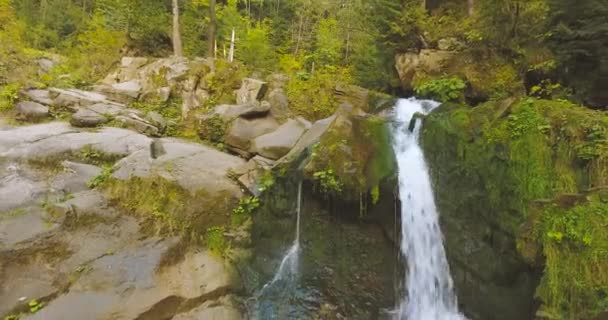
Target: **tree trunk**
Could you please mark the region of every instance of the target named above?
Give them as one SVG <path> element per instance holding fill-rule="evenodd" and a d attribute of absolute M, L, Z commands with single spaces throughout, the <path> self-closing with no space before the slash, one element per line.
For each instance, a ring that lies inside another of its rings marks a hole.
<path fill-rule="evenodd" d="M 216 36 L 216 17 L 215 12 L 216 0 L 210 0 L 209 8 L 209 12 L 210 20 L 208 31 L 208 49 L 207 56 L 210 58 L 214 58 L 215 56 Z"/>
<path fill-rule="evenodd" d="M 474 14 L 475 0 L 467 0 L 468 16 L 472 16 Z"/>
<path fill-rule="evenodd" d="M 233 62 L 234 58 L 235 42 L 235 30 L 233 27 L 232 31 L 230 47 L 229 56 L 229 61 L 232 62 Z"/>
<path fill-rule="evenodd" d="M 181 37 L 179 21 L 179 7 L 178 0 L 172 0 L 173 12 L 173 43 L 174 55 L 179 57 L 183 56 L 183 47 Z"/>

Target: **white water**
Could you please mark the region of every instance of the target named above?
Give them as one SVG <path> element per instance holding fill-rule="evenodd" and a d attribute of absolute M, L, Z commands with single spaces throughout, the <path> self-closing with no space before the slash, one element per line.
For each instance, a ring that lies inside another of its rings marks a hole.
<path fill-rule="evenodd" d="M 302 182 L 300 182 L 298 186 L 297 207 L 297 215 L 296 222 L 295 239 L 292 245 L 288 250 L 282 260 L 276 273 L 271 281 L 265 284 L 256 296 L 258 298 L 262 296 L 266 290 L 279 281 L 291 279 L 297 275 L 300 246 L 300 224 L 301 208 L 302 186 Z"/>
<path fill-rule="evenodd" d="M 439 225 L 438 216 L 429 175 L 422 150 L 418 141 L 421 124 L 421 119 L 417 120 L 413 133 L 409 129 L 410 122 L 416 113 L 427 114 L 440 104 L 436 102 L 411 99 L 400 99 L 395 109 L 395 124 L 393 129 L 394 147 L 398 165 L 399 183 L 399 194 L 401 202 L 401 252 L 407 261 L 407 276 L 403 283 L 407 290 L 407 296 L 403 298 L 395 313 L 395 320 L 448 320 L 465 319 L 458 311 L 456 298 L 443 243 L 443 238 Z"/>

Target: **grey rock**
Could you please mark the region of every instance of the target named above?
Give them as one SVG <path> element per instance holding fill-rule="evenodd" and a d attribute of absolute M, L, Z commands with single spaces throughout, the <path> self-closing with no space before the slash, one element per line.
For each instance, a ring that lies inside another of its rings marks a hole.
<path fill-rule="evenodd" d="M 125 127 L 134 130 L 139 133 L 149 136 L 153 137 L 157 137 L 161 135 L 161 131 L 158 128 L 151 124 L 146 122 L 144 119 L 139 119 L 132 117 L 122 116 L 118 116 L 114 119 L 119 122 Z"/>
<path fill-rule="evenodd" d="M 219 299 L 205 302 L 200 306 L 188 312 L 176 315 L 172 320 L 239 320 L 244 318 L 237 305 L 233 296 L 226 296 Z"/>
<path fill-rule="evenodd" d="M 77 107 L 85 107 L 100 103 L 110 103 L 105 95 L 98 93 L 86 91 L 75 89 L 65 89 L 51 88 L 49 90 L 53 99 L 53 106 L 71 109 L 75 109 Z"/>
<path fill-rule="evenodd" d="M 167 126 L 167 122 L 164 117 L 160 114 L 156 112 L 152 111 L 149 111 L 146 115 L 145 119 L 151 124 L 156 127 L 158 128 L 161 133 L 164 132 Z"/>
<path fill-rule="evenodd" d="M 268 88 L 268 84 L 265 82 L 260 80 L 249 78 L 245 78 L 242 82 L 240 89 L 236 91 L 237 104 L 245 104 L 250 103 L 261 100 L 264 96 Z"/>
<path fill-rule="evenodd" d="M 230 146 L 244 150 L 249 150 L 252 140 L 262 135 L 273 131 L 279 127 L 279 125 L 275 119 L 271 117 L 267 117 L 265 118 L 258 118 L 250 119 L 238 118 L 235 120 L 227 131 L 225 138 L 225 142 Z"/>
<path fill-rule="evenodd" d="M 239 117 L 251 118 L 254 117 L 262 117 L 268 114 L 271 108 L 270 104 L 266 102 L 258 103 L 260 102 L 253 102 L 249 103 L 240 105 L 220 105 L 216 106 L 213 110 L 208 116 L 209 117 L 217 115 L 221 118 L 226 122 L 229 122 Z"/>
<path fill-rule="evenodd" d="M 58 175 L 54 177 L 50 187 L 54 190 L 66 193 L 73 193 L 88 190 L 87 183 L 96 176 L 100 174 L 102 170 L 96 166 L 68 161 L 64 161 L 61 163 L 63 170 Z"/>
<path fill-rule="evenodd" d="M 50 105 L 54 102 L 53 101 L 50 96 L 50 92 L 47 90 L 34 89 L 32 90 L 23 91 L 22 94 L 24 96 L 28 99 L 35 102 L 45 105 Z"/>
<path fill-rule="evenodd" d="M 49 109 L 43 105 L 35 102 L 27 101 L 23 101 L 18 103 L 17 103 L 14 109 L 15 111 L 15 117 L 17 120 L 28 121 L 33 121 L 33 122 L 42 120 L 50 116 Z"/>
<path fill-rule="evenodd" d="M 282 164 L 291 162 L 296 161 L 308 150 L 315 144 L 318 143 L 323 135 L 329 128 L 336 118 L 336 114 L 332 116 L 321 120 L 316 121 L 309 130 L 304 133 L 291 150 L 283 157 L 277 161 L 277 164 Z"/>
<path fill-rule="evenodd" d="M 124 113 L 126 111 L 124 106 L 115 104 L 105 103 L 97 103 L 86 108 L 106 117 L 114 117 Z"/>
<path fill-rule="evenodd" d="M 296 120 L 290 119 L 276 130 L 270 133 L 258 137 L 253 140 L 250 151 L 258 154 L 270 159 L 278 159 L 287 154 L 292 149 L 299 139 L 305 132 L 307 130 L 306 125 Z"/>
<path fill-rule="evenodd" d="M 282 88 L 277 88 L 271 90 L 267 96 L 267 100 L 270 104 L 271 108 L 269 113 L 274 117 L 278 119 L 284 119 L 288 118 L 291 114 L 289 107 L 289 103 L 288 98 L 285 92 Z"/>
<path fill-rule="evenodd" d="M 41 71 L 47 73 L 58 63 L 48 58 L 41 58 L 37 60 L 38 65 Z"/>
<path fill-rule="evenodd" d="M 455 38 L 451 37 L 452 38 L 448 38 L 440 39 L 438 42 L 438 47 L 436 47 L 440 50 L 453 51 L 461 50 L 465 48 L 466 46 L 463 42 Z"/>
<path fill-rule="evenodd" d="M 138 99 L 142 91 L 142 87 L 139 82 L 134 80 L 123 82 L 110 85 L 101 85 L 95 86 L 94 90 L 103 94 L 111 100 L 126 104 L 130 103 Z"/>
<path fill-rule="evenodd" d="M 79 109 L 76 113 L 72 115 L 70 122 L 73 126 L 78 127 L 95 127 L 108 122 L 109 120 L 105 116 L 101 114 L 88 109 Z"/>

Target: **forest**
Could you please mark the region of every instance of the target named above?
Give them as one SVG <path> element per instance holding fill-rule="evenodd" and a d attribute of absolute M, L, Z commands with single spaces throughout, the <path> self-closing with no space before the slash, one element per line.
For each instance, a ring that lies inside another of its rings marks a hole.
<path fill-rule="evenodd" d="M 80 320 L 84 319 L 211 320 L 269 319 L 490 320 L 608 320 L 608 31 L 608 0 L 0 0 L 0 320 Z"/>
<path fill-rule="evenodd" d="M 264 73 L 279 71 L 292 74 L 313 74 L 313 82 L 333 81 L 329 77 L 386 92 L 399 92 L 399 84 L 394 67 L 394 58 L 397 53 L 435 47 L 441 39 L 456 39 L 466 50 L 494 57 L 510 67 L 514 81 L 525 81 L 525 94 L 571 98 L 589 106 L 602 108 L 606 105 L 608 42 L 607 3 L 602 0 L 565 1 L 557 0 L 335 0 L 236 0 L 220 1 L 198 0 L 179 1 L 107 0 L 31 0 L 15 1 L 3 0 L 0 6 L 2 48 L 0 52 L 0 80 L 3 86 L 24 81 L 18 77 L 27 74 L 17 71 L 28 57 L 47 51 L 66 58 L 43 82 L 59 81 L 52 76 L 70 72 L 70 85 L 83 87 L 89 85 L 106 73 L 123 55 L 160 57 L 175 54 L 190 57 L 212 56 L 227 60 L 230 48 L 231 32 L 235 31 L 235 57 L 249 68 Z"/>

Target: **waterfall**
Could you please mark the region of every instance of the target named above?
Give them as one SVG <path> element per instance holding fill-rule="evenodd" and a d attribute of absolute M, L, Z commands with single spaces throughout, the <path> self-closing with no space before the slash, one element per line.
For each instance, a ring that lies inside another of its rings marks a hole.
<path fill-rule="evenodd" d="M 259 314 L 262 312 L 259 303 L 265 295 L 269 295 L 278 294 L 272 290 L 273 288 L 281 294 L 280 291 L 286 287 L 289 289 L 294 284 L 298 274 L 298 268 L 300 245 L 300 223 L 301 215 L 302 193 L 302 181 L 298 185 L 297 203 L 296 212 L 296 225 L 294 241 L 283 257 L 278 269 L 272 279 L 261 288 L 253 298 L 255 302 L 253 310 L 252 319 L 266 319 L 270 318 L 275 319 L 276 315 Z"/>
<path fill-rule="evenodd" d="M 410 99 L 400 99 L 395 109 L 395 124 L 393 130 L 395 152 L 398 165 L 399 193 L 401 204 L 401 252 L 407 261 L 407 276 L 403 283 L 408 295 L 402 299 L 395 313 L 395 320 L 448 320 L 465 319 L 458 311 L 457 302 L 446 256 L 430 179 L 423 153 L 418 141 L 421 123 L 417 115 L 430 113 L 439 103 L 432 101 Z"/>

